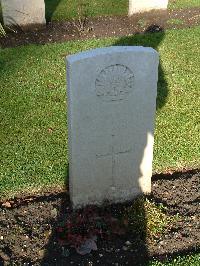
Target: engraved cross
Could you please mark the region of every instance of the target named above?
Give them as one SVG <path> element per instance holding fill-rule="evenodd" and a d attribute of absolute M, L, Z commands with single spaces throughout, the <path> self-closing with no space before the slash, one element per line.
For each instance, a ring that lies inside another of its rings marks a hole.
<path fill-rule="evenodd" d="M 116 168 L 116 156 L 122 154 L 128 153 L 132 150 L 130 149 L 126 149 L 116 152 L 115 153 L 114 146 L 114 139 L 115 135 L 113 133 L 112 135 L 112 141 L 111 148 L 111 152 L 109 152 L 105 154 L 97 154 L 96 157 L 97 159 L 109 156 L 111 156 L 112 162 L 112 185 L 114 188 L 115 184 Z"/>

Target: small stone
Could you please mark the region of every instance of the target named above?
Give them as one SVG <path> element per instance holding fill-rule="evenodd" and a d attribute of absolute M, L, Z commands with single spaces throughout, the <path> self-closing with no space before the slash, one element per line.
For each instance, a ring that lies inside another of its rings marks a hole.
<path fill-rule="evenodd" d="M 103 254 L 99 254 L 100 257 L 103 257 Z"/>
<path fill-rule="evenodd" d="M 2 240 L 5 238 L 2 236 L 0 238 Z"/>
<path fill-rule="evenodd" d="M 7 208 L 11 208 L 11 206 L 10 202 L 4 202 L 2 205 L 2 206 Z"/>
<path fill-rule="evenodd" d="M 165 242 L 163 241 L 161 241 L 157 244 L 162 245 L 164 245 Z"/>
<path fill-rule="evenodd" d="M 128 247 L 129 246 L 132 244 L 130 241 L 126 241 L 125 243 Z"/>
<path fill-rule="evenodd" d="M 70 253 L 69 249 L 67 249 L 63 247 L 62 248 L 62 255 L 63 257 L 67 257 L 71 254 Z"/>
<path fill-rule="evenodd" d="M 43 249 L 39 250 L 38 254 L 39 252 L 39 257 L 42 258 L 45 256 L 45 249 Z"/>
<path fill-rule="evenodd" d="M 128 249 L 128 247 L 124 246 L 121 248 L 125 251 L 129 250 Z"/>
<path fill-rule="evenodd" d="M 109 253 L 113 251 L 113 249 L 111 248 L 109 249 L 105 249 L 105 251 Z"/>
<path fill-rule="evenodd" d="M 5 262 L 6 261 L 10 261 L 10 257 L 5 253 L 1 251 L 0 252 L 0 256 L 4 261 Z"/>

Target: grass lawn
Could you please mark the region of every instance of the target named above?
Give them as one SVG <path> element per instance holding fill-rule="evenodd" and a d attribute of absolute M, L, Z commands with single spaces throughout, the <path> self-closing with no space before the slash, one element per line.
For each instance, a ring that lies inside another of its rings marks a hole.
<path fill-rule="evenodd" d="M 156 122 L 153 171 L 162 171 L 168 168 L 193 167 L 199 166 L 199 156 L 200 152 L 199 141 L 200 126 L 199 121 L 200 113 L 199 100 L 200 68 L 199 70 L 200 54 L 199 40 L 200 26 L 189 29 L 168 31 L 163 33 L 140 35 L 120 39 L 114 38 L 88 40 L 46 45 L 32 45 L 24 47 L 0 49 L 0 96 L 1 100 L 0 111 L 0 124 L 1 128 L 0 135 L 1 142 L 0 147 L 1 158 L 0 163 L 0 194 L 2 198 L 14 195 L 19 191 L 31 191 L 49 186 L 62 187 L 67 174 L 68 163 L 67 156 L 66 94 L 65 63 L 65 55 L 71 54 L 96 47 L 115 45 L 138 45 L 151 46 L 157 49 L 160 54 L 161 66 L 159 72 L 158 96 Z"/>
<path fill-rule="evenodd" d="M 89 16 L 111 15 L 119 15 L 126 14 L 128 9 L 128 1 L 126 0 L 104 0 L 100 1 L 96 0 L 63 0 L 45 0 L 46 8 L 46 17 L 48 21 L 52 16 L 52 20 L 61 20 L 70 19 L 77 16 L 77 7 L 80 6 L 80 3 L 86 3 L 87 7 L 83 9 L 87 12 L 88 17 Z"/>
<path fill-rule="evenodd" d="M 157 261 L 153 261 L 148 264 L 148 266 L 199 266 L 200 258 L 200 253 L 198 254 L 183 256 L 179 256 L 172 260 L 168 262 L 164 262 L 164 263 Z"/>
<path fill-rule="evenodd" d="M 188 8 L 195 7 L 200 7 L 200 0 L 169 0 L 169 8 L 172 9 Z"/>
<path fill-rule="evenodd" d="M 81 4 L 78 3 L 82 2 L 87 3 L 86 11 L 88 16 L 112 15 L 124 15 L 128 13 L 128 0 L 100 0 L 102 1 L 93 0 L 45 0 L 46 16 L 47 21 L 54 20 L 66 20 L 71 19 L 77 16 L 77 6 Z M 200 0 L 169 0 L 168 9 L 175 9 L 195 7 L 200 7 Z M 2 21 L 1 3 L 0 5 L 0 21 Z"/>
<path fill-rule="evenodd" d="M 77 6 L 81 4 L 78 3 L 87 3 L 87 8 L 86 8 L 88 16 L 111 15 L 121 15 L 128 14 L 128 0 L 104 0 L 100 1 L 94 0 L 57 0 L 45 0 L 46 8 L 46 16 L 47 20 L 53 19 L 51 20 L 63 20 L 70 19 L 77 16 Z M 169 9 L 176 9 L 192 7 L 200 7 L 200 0 L 169 0 Z"/>

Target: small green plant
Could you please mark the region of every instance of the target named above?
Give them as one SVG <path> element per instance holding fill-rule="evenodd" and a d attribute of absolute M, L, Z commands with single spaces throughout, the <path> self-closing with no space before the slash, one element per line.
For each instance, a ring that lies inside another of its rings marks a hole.
<path fill-rule="evenodd" d="M 158 206 L 153 203 L 147 199 L 146 200 L 144 204 L 144 205 L 146 217 L 147 225 L 146 224 L 147 236 L 151 239 L 155 239 L 159 237 L 171 226 L 174 219 L 174 217 L 170 216 L 165 213 L 165 209 L 167 209 L 161 204 Z"/>
<path fill-rule="evenodd" d="M 5 36 L 6 34 L 6 33 L 1 23 L 0 24 L 0 36 Z"/>
<path fill-rule="evenodd" d="M 145 197 L 141 197 L 137 199 L 136 199 L 131 206 L 127 208 L 126 213 L 127 213 L 128 223 L 131 228 L 133 232 L 138 233 L 144 238 L 155 239 L 159 238 L 170 225 L 175 218 L 167 215 L 166 213 L 165 215 L 165 207 L 162 205 L 157 206 L 146 198 Z"/>
<path fill-rule="evenodd" d="M 184 23 L 183 20 L 179 19 L 172 19 L 174 18 L 170 19 L 167 21 L 167 24 L 176 25 L 180 25 Z"/>
<path fill-rule="evenodd" d="M 80 33 L 84 31 L 86 27 L 89 14 L 89 10 L 90 2 L 86 0 L 78 0 L 77 5 L 77 19 L 73 19 L 73 24 L 74 26 L 78 31 Z"/>
<path fill-rule="evenodd" d="M 142 18 L 138 20 L 137 24 L 141 27 L 145 27 L 147 23 L 147 21 L 143 18 Z"/>
<path fill-rule="evenodd" d="M 193 254 L 189 254 L 185 256 L 178 256 L 174 258 L 170 258 L 170 256 L 167 260 L 160 262 L 162 261 L 159 261 L 153 260 L 149 262 L 148 266 L 199 266 L 200 257 L 200 253 L 195 254 L 194 252 Z"/>

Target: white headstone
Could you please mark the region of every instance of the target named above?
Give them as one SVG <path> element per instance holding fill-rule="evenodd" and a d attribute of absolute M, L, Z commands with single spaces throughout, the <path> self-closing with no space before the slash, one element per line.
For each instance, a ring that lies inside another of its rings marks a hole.
<path fill-rule="evenodd" d="M 168 0 L 129 0 L 129 15 L 133 15 L 131 14 L 146 12 L 155 9 L 167 9 L 168 4 Z"/>
<path fill-rule="evenodd" d="M 2 10 L 3 15 L 4 25 L 9 26 L 19 26 L 23 29 L 24 29 L 36 26 L 37 27 L 46 23 L 45 16 L 45 5 L 44 0 L 1 0 Z"/>
<path fill-rule="evenodd" d="M 67 57 L 68 107 L 69 162 L 69 172 L 70 196 L 74 207 L 80 207 L 89 204 L 100 204 L 107 200 L 111 202 L 121 202 L 130 200 L 143 192 L 147 193 L 151 191 L 151 181 L 153 152 L 154 120 L 156 104 L 158 69 L 158 54 L 153 48 L 135 47 L 124 47 L 118 46 L 92 50 L 73 55 Z"/>

